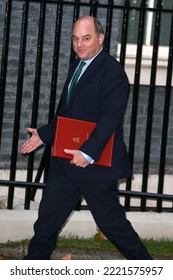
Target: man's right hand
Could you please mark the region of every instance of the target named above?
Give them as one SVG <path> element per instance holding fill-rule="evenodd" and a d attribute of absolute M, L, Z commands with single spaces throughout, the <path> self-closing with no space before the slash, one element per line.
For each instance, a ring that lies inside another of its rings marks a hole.
<path fill-rule="evenodd" d="M 26 154 L 30 153 L 40 146 L 41 145 L 43 144 L 38 134 L 37 129 L 27 128 L 26 127 L 27 132 L 31 134 L 31 136 L 27 141 L 22 144 L 21 151 L 22 154 Z"/>

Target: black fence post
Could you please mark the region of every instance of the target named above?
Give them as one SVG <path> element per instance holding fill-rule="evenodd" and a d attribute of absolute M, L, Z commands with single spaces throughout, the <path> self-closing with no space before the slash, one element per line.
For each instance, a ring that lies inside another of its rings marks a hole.
<path fill-rule="evenodd" d="M 89 5 L 90 3 L 90 16 L 98 17 L 97 16 L 97 9 L 99 2 L 98 0 L 90 0 Z"/>
<path fill-rule="evenodd" d="M 14 180 L 15 179 L 16 171 L 16 167 L 18 151 L 19 130 L 20 125 L 21 109 L 22 98 L 23 90 L 23 82 L 24 72 L 25 58 L 26 44 L 27 28 L 28 16 L 29 6 L 29 2 L 30 1 L 26 0 L 23 6 L 23 10 L 22 25 L 21 31 L 20 50 L 19 57 L 18 76 L 17 85 L 16 98 L 15 115 L 14 120 L 13 137 L 12 150 L 11 157 L 10 176 L 10 180 Z M 8 196 L 8 200 L 7 205 L 8 209 L 12 209 L 13 206 L 14 188 L 13 186 L 9 186 Z"/>
<path fill-rule="evenodd" d="M 75 0 L 74 8 L 73 17 L 73 23 L 79 18 L 80 4 L 80 0 Z M 70 58 L 70 64 L 73 62 L 76 56 L 76 55 L 73 49 L 72 45 L 71 43 Z"/>
<path fill-rule="evenodd" d="M 161 194 L 163 193 L 163 189 L 165 173 L 165 163 L 166 159 L 167 143 L 168 131 L 169 117 L 171 96 L 172 86 L 172 82 L 173 62 L 173 7 L 172 10 L 172 17 L 170 33 L 169 52 L 168 56 L 167 75 L 166 85 L 165 94 L 165 101 L 164 105 L 163 122 L 162 131 L 161 150 L 160 155 L 159 174 L 158 189 L 158 193 Z M 160 212 L 162 211 L 162 200 L 158 198 L 157 203 L 157 211 Z M 172 210 L 173 212 L 173 207 Z"/>
<path fill-rule="evenodd" d="M 132 111 L 131 120 L 130 131 L 129 150 L 129 154 L 130 162 L 133 169 L 134 159 L 135 140 L 136 134 L 137 113 L 138 107 L 139 92 L 140 82 L 141 65 L 142 61 L 142 53 L 144 37 L 145 26 L 146 10 L 146 0 L 141 1 L 141 6 L 139 20 L 139 27 L 138 31 L 137 48 L 136 58 L 135 73 L 133 91 Z M 128 211 L 130 206 L 130 198 L 129 196 L 125 198 L 125 207 L 126 211 Z M 127 180 L 126 186 L 126 190 L 131 190 L 132 180 L 133 179 L 129 178 Z"/>
<path fill-rule="evenodd" d="M 120 62 L 124 68 L 125 64 L 126 51 L 127 41 L 128 30 L 129 22 L 129 14 L 130 2 L 129 0 L 125 0 L 124 3 L 124 7 L 123 20 L 122 24 L 121 39 L 121 43 L 120 58 Z"/>
<path fill-rule="evenodd" d="M 161 18 L 163 5 L 162 4 L 162 0 L 158 0 L 157 3 L 157 7 L 155 23 L 154 36 L 153 48 L 152 61 L 151 69 L 150 86 L 149 94 L 148 107 L 147 119 L 146 134 L 145 142 L 144 157 L 143 173 L 142 186 L 142 192 L 147 192 L 148 184 L 149 167 L 150 153 L 151 142 L 152 128 L 153 113 L 154 105 L 155 94 L 156 82 L 156 75 L 157 67 L 158 53 L 160 34 Z M 146 198 L 142 198 L 141 201 L 141 211 L 145 211 L 146 207 Z"/>
<path fill-rule="evenodd" d="M 38 108 L 39 102 L 40 88 L 40 84 L 42 65 L 43 44 L 44 36 L 45 19 L 46 7 L 46 2 L 45 0 L 40 2 L 40 12 L 39 25 L 39 29 L 37 47 L 36 67 L 35 76 L 35 80 L 33 96 L 32 117 L 31 122 L 31 126 L 32 128 L 36 128 L 37 124 Z M 32 181 L 33 172 L 34 156 L 34 152 L 33 152 L 28 155 L 28 166 L 27 181 Z M 30 208 L 31 188 L 27 188 L 26 190 L 25 197 L 25 208 L 26 210 Z"/>
<path fill-rule="evenodd" d="M 113 10 L 113 6 L 114 2 L 113 0 L 109 0 L 108 3 L 107 15 L 106 24 L 105 37 L 105 41 L 104 46 L 105 48 L 109 53 L 110 49 L 111 33 L 112 28 L 112 24 Z"/>
<path fill-rule="evenodd" d="M 2 48 L 2 58 L 1 65 L 0 84 L 0 147 L 1 149 L 1 144 L 2 126 L 3 121 L 4 103 L 5 95 L 6 83 L 7 65 L 8 58 L 9 44 L 10 27 L 11 21 L 11 14 L 12 4 L 12 0 L 8 0 L 6 3 L 5 15 L 4 22 L 4 30 Z"/>

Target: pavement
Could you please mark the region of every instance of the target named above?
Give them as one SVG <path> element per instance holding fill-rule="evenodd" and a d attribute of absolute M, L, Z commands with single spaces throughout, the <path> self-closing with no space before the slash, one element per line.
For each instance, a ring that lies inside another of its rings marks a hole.
<path fill-rule="evenodd" d="M 125 258 L 122 254 L 117 251 L 106 250 L 98 249 L 86 249 L 70 247 L 59 247 L 57 246 L 54 251 L 51 258 L 53 260 L 125 260 Z M 15 243 L 0 243 L 0 260 L 22 260 L 24 256 L 27 252 L 27 245 Z M 170 256 L 153 256 L 154 261 L 155 260 L 172 260 L 173 258 Z"/>
<path fill-rule="evenodd" d="M 86 249 L 67 247 L 57 247 L 54 251 L 52 255 L 52 260 L 121 260 L 126 259 L 118 252 L 108 251 L 104 250 Z M 8 244 L 1 243 L 0 246 L 0 260 L 5 260 L 3 259 L 10 260 L 22 260 L 27 251 L 27 245 L 19 244 Z"/>
<path fill-rule="evenodd" d="M 38 202 L 31 202 L 31 210 L 27 211 L 23 209 L 23 199 L 15 198 L 14 201 L 15 202 L 13 211 L 6 209 L 6 196 L 4 197 L 0 197 L 1 204 L 0 215 L 0 223 L 1 227 L 0 238 L 0 259 L 22 260 L 27 251 L 27 246 L 19 243 L 11 243 L 8 241 L 18 241 L 26 239 L 30 239 L 33 235 L 33 226 L 38 214 Z M 173 213 L 134 212 L 127 212 L 127 217 L 131 222 L 134 228 L 138 233 L 141 238 L 151 238 L 161 240 L 173 239 Z M 62 231 L 62 236 L 66 237 L 71 236 L 76 236 L 80 238 L 89 238 L 94 236 L 98 231 L 90 211 L 74 211 L 65 225 Z M 52 255 L 52 259 L 59 260 L 63 259 L 82 260 L 121 260 L 125 258 L 118 252 L 98 250 L 94 250 L 68 247 L 67 248 L 57 247 Z M 168 256 L 168 258 L 154 257 L 154 259 L 170 259 Z"/>

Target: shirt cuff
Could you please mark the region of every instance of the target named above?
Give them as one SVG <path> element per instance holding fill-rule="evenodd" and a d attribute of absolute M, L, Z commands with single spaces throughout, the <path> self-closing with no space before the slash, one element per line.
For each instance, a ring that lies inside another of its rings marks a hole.
<path fill-rule="evenodd" d="M 86 154 L 84 152 L 80 151 L 81 153 L 90 164 L 93 164 L 94 163 L 94 159 Z"/>

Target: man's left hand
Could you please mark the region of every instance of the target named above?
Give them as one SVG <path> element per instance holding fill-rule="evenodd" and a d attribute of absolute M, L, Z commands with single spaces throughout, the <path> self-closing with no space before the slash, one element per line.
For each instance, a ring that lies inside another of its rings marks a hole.
<path fill-rule="evenodd" d="M 90 164 L 85 158 L 79 150 L 76 150 L 64 149 L 64 152 L 68 154 L 70 154 L 74 157 L 73 158 L 70 162 L 72 164 L 77 165 L 75 166 L 80 167 L 84 168 Z"/>

